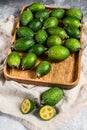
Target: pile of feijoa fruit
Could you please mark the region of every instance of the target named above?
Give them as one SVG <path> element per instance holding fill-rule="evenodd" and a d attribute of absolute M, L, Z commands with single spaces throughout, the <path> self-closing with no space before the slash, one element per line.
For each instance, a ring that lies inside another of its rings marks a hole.
<path fill-rule="evenodd" d="M 43 76 L 49 73 L 51 69 L 51 61 L 53 62 L 57 62 L 62 61 L 69 57 L 71 53 L 74 53 L 78 51 L 81 47 L 80 39 L 81 33 L 81 20 L 83 15 L 81 11 L 82 10 L 80 10 L 76 8 L 63 9 L 58 7 L 59 8 L 53 8 L 53 9 L 45 7 L 44 3 L 36 2 L 31 4 L 27 7 L 25 9 L 20 15 L 19 27 L 17 28 L 16 33 L 16 39 L 12 47 L 12 52 L 8 55 L 7 62 L 8 66 L 13 67 L 24 70 L 33 68 L 36 65 L 38 58 L 42 58 L 41 62 L 36 66 L 36 75 L 39 77 Z M 20 53 L 21 53 L 25 54 L 21 56 Z M 43 57 L 45 57 L 45 61 L 44 59 Z"/>
<path fill-rule="evenodd" d="M 37 104 L 36 101 L 35 101 L 29 97 L 24 98 L 20 104 L 20 109 L 23 115 L 24 114 L 28 114 L 34 111 L 33 115 L 34 114 L 36 110 L 37 112 L 38 117 L 39 117 L 44 120 L 49 120 L 56 116 L 57 112 L 58 113 L 55 107 L 56 103 L 57 104 L 63 99 L 64 93 L 62 89 L 58 87 L 54 87 L 52 88 L 51 88 L 47 90 L 42 93 L 41 92 L 40 99 L 40 104 L 36 105 Z"/>

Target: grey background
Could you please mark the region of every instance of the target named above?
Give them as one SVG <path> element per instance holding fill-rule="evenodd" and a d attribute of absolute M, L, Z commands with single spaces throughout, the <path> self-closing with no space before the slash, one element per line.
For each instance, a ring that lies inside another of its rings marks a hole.
<path fill-rule="evenodd" d="M 12 14 L 14 14 L 16 17 L 18 15 L 19 11 L 23 5 L 28 4 L 29 4 L 36 1 L 36 0 L 0 0 L 0 18 L 4 18 Z M 87 19 L 87 0 L 37 0 L 38 1 L 45 3 L 43 4 L 51 5 L 59 7 L 76 7 L 82 10 L 83 14 L 84 14 L 84 18 Z"/>
<path fill-rule="evenodd" d="M 29 3 L 37 1 L 35 0 L 0 0 L 0 19 L 4 19 L 11 15 L 15 15 L 17 17 L 22 6 L 26 4 L 31 4 Z M 47 5 L 51 5 L 59 7 L 77 7 L 82 10 L 84 17 L 84 18 L 87 22 L 87 0 L 36 0 L 42 2 Z M 60 129 L 58 130 L 87 130 L 87 108 L 86 108 L 78 114 L 71 120 Z M 27 130 L 22 124 L 12 117 L 4 114 L 0 113 L 0 130 Z"/>

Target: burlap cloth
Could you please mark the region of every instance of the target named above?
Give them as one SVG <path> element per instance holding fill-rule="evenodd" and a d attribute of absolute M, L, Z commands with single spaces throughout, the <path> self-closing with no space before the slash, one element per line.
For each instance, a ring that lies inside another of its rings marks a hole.
<path fill-rule="evenodd" d="M 37 117 L 37 111 L 35 111 L 32 113 L 25 115 L 23 115 L 20 111 L 19 107 L 21 102 L 25 97 L 29 97 L 33 100 L 35 100 L 39 105 L 40 101 L 40 94 L 44 91 L 48 89 L 48 87 L 21 84 L 14 81 L 8 81 L 4 78 L 3 73 L 3 64 L 5 59 L 7 55 L 8 49 L 10 48 L 11 44 L 11 35 L 13 28 L 13 27 L 15 20 L 13 16 L 11 16 L 11 17 L 5 20 L 1 20 L 0 23 L 0 111 L 3 113 L 5 113 L 13 116 L 22 122 L 25 126 L 31 130 L 54 130 L 60 128 L 63 124 L 69 120 L 76 114 L 81 110 L 86 107 L 87 107 L 87 35 L 87 25 L 85 21 L 83 28 L 82 43 L 82 48 L 81 67 L 81 71 L 79 84 L 74 88 L 70 90 L 64 90 L 64 98 L 56 105 L 56 109 L 60 110 L 59 111 L 59 115 L 58 113 L 54 118 L 49 121 L 43 121 Z"/>

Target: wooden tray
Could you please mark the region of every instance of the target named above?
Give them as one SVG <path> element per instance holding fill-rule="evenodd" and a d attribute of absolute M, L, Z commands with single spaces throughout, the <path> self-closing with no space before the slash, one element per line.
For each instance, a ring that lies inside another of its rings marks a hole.
<path fill-rule="evenodd" d="M 76 86 L 78 83 L 80 75 L 80 70 L 81 54 L 81 50 L 77 51 L 79 52 L 73 53 L 65 60 L 61 62 L 56 63 L 52 63 L 52 68 L 49 74 L 46 75 L 40 78 L 37 78 L 34 70 L 33 69 L 31 70 L 20 70 L 8 67 L 7 63 L 5 64 L 4 69 L 4 74 L 5 78 L 9 80 L 13 80 L 23 83 L 39 85 L 46 86 L 59 86 L 64 89 L 70 89 Z M 15 41 L 16 37 L 16 29 L 19 27 L 20 23 L 20 19 L 19 19 L 14 29 L 13 37 L 12 42 L 13 43 Z M 21 10 L 20 15 L 28 6 L 29 8 L 29 5 L 25 5 L 27 6 L 24 6 Z M 46 6 L 47 9 L 51 10 L 55 8 L 55 7 Z M 81 41 L 82 35 L 80 38 L 80 43 Z M 11 50 L 10 48 L 8 55 L 11 51 Z M 82 33 L 82 28 L 81 30 L 81 35 Z"/>

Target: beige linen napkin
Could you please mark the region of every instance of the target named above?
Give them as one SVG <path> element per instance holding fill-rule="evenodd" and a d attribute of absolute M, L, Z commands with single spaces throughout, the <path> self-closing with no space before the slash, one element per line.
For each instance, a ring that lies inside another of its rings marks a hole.
<path fill-rule="evenodd" d="M 15 20 L 15 19 L 12 15 L 11 17 L 3 21 L 0 21 L 0 105 L 0 111 L 2 112 L 13 116 L 19 120 L 28 128 L 32 130 L 46 130 L 50 129 L 51 130 L 55 130 L 59 128 L 66 122 L 72 118 L 75 114 L 84 108 L 87 107 L 87 42 L 86 44 L 87 38 L 87 25 L 86 21 L 83 28 L 82 45 L 82 49 L 81 68 L 81 72 L 79 84 L 74 88 L 70 90 L 64 90 L 64 98 L 56 105 L 56 109 L 59 110 L 59 114 L 57 114 L 54 118 L 49 121 L 42 121 L 37 115 L 37 110 L 29 114 L 25 115 L 22 114 L 19 109 L 21 101 L 26 97 L 30 97 L 33 100 L 37 102 L 38 105 L 40 102 L 40 94 L 44 91 L 50 88 L 47 87 L 31 85 L 29 83 L 29 85 L 18 83 L 14 81 L 8 81 L 4 78 L 3 73 L 3 67 L 4 61 L 7 55 L 8 49 L 10 48 L 11 44 L 11 32 L 12 32 Z"/>

